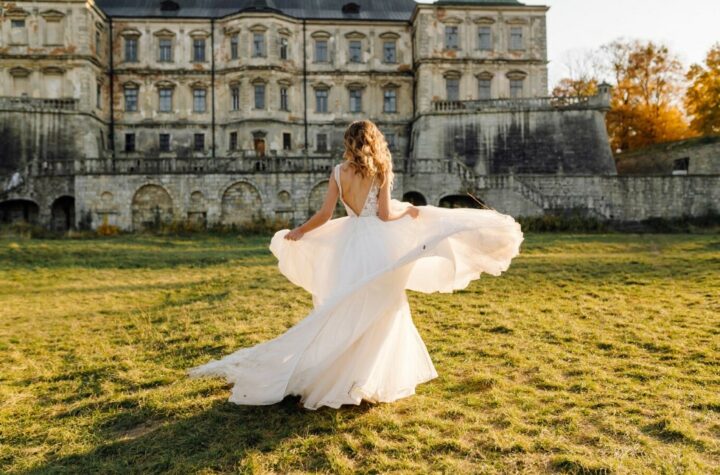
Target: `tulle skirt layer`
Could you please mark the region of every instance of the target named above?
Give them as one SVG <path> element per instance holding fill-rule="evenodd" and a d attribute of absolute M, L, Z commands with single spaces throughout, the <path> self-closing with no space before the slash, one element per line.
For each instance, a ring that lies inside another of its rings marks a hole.
<path fill-rule="evenodd" d="M 437 376 L 428 352 L 412 321 L 404 289 L 425 292 L 449 292 L 464 288 L 483 273 L 498 275 L 507 269 L 512 259 L 518 254 L 523 237 L 519 224 L 510 217 L 490 210 L 448 209 L 425 206 L 416 220 L 408 217 L 386 223 L 375 217 L 348 217 L 332 220 L 296 241 L 284 240 L 287 230 L 279 231 L 272 239 L 270 249 L 278 259 L 280 270 L 290 281 L 312 293 L 314 309 L 308 316 L 279 337 L 251 348 L 242 349 L 223 358 L 188 370 L 191 376 L 221 376 L 234 385 L 229 401 L 241 404 L 272 404 L 291 394 L 301 396 L 305 408 L 314 409 L 324 406 L 337 407 L 343 404 L 358 404 L 363 399 L 373 402 L 389 402 L 413 394 L 416 386 Z M 396 208 L 408 205 L 394 202 Z"/>

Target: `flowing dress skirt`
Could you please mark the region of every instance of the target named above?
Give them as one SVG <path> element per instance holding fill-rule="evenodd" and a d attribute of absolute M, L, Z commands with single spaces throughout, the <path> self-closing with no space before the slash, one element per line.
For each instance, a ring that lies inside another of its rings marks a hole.
<path fill-rule="evenodd" d="M 312 410 L 323 406 L 338 407 L 344 404 L 359 404 L 363 399 L 372 402 L 389 402 L 414 394 L 416 386 L 438 376 L 428 352 L 412 321 L 405 288 L 427 293 L 460 290 L 483 273 L 497 276 L 508 268 L 511 260 L 518 254 L 523 237 L 519 224 L 510 217 L 491 210 L 451 209 L 423 206 L 417 219 L 407 217 L 386 223 L 375 217 L 345 217 L 332 220 L 296 241 L 284 240 L 287 230 L 276 232 L 269 247 L 279 262 L 279 269 L 289 280 L 312 294 L 314 309 L 306 318 L 275 339 L 233 353 L 189 370 L 190 377 L 219 376 L 233 384 L 230 401 L 238 404 L 263 405 L 279 402 L 287 395 L 300 395 L 303 406 Z M 409 204 L 393 201 L 393 206 L 400 208 Z"/>

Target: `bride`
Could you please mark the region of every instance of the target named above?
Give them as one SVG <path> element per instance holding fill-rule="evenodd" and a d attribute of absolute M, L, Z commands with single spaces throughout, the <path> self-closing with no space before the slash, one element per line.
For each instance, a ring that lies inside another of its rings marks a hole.
<path fill-rule="evenodd" d="M 266 405 L 278 402 L 288 395 L 299 395 L 304 408 L 312 409 L 370 402 L 390 402 L 414 394 L 417 385 L 435 378 L 437 374 L 426 348 L 412 321 L 405 289 L 428 293 L 461 290 L 482 273 L 500 275 L 518 253 L 523 237 L 519 224 L 510 217 L 491 210 L 438 208 L 433 206 L 416 207 L 389 198 L 393 181 L 392 162 L 386 141 L 377 127 L 370 121 L 355 121 L 345 131 L 345 161 L 333 169 L 323 207 L 304 224 L 292 230 L 279 230 L 272 239 L 270 249 L 279 261 L 279 269 L 289 280 L 312 294 L 314 308 L 307 317 L 278 337 L 250 348 L 244 348 L 222 358 L 188 370 L 189 377 L 218 376 L 233 384 L 229 402 L 246 405 Z M 343 204 L 349 216 L 330 220 L 338 198 Z"/>

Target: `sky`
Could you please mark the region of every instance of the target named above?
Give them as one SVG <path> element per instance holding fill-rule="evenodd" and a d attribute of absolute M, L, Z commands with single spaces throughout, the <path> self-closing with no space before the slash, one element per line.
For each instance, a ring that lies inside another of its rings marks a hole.
<path fill-rule="evenodd" d="M 686 68 L 692 63 L 701 63 L 714 43 L 720 43 L 720 0 L 519 0 L 527 5 L 548 5 L 550 9 L 547 14 L 548 22 L 548 50 L 550 87 L 567 74 L 568 57 L 578 56 L 620 37 L 631 39 L 651 40 L 667 44 L 680 58 Z M 433 3 L 426 0 L 421 3 Z"/>

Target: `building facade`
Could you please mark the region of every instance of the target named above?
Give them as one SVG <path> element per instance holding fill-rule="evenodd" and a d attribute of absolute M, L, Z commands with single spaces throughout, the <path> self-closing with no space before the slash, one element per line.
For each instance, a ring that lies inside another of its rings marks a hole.
<path fill-rule="evenodd" d="M 208 1 L 63 0 L 7 3 L 0 13 L 0 171 L 6 183 L 0 199 L 0 220 L 26 219 L 61 228 L 82 224 L 93 227 L 107 223 L 138 230 L 152 223 L 191 220 L 201 224 L 240 224 L 260 215 L 300 221 L 320 206 L 331 167 L 341 159 L 343 131 L 352 120 L 371 119 L 380 126 L 393 153 L 397 172 L 394 195 L 421 204 L 474 205 L 467 191 L 500 210 L 517 214 L 540 214 L 563 204 L 542 194 L 536 180 L 560 175 L 613 177 L 616 173 L 602 119 L 609 100 L 609 88 L 592 98 L 548 98 L 546 7 L 524 5 L 515 0 L 464 0 L 417 4 L 412 0 L 362 0 L 347 2 L 286 0 Z M 613 216 L 614 205 L 600 196 L 579 206 L 608 218 L 633 219 L 634 215 Z"/>

